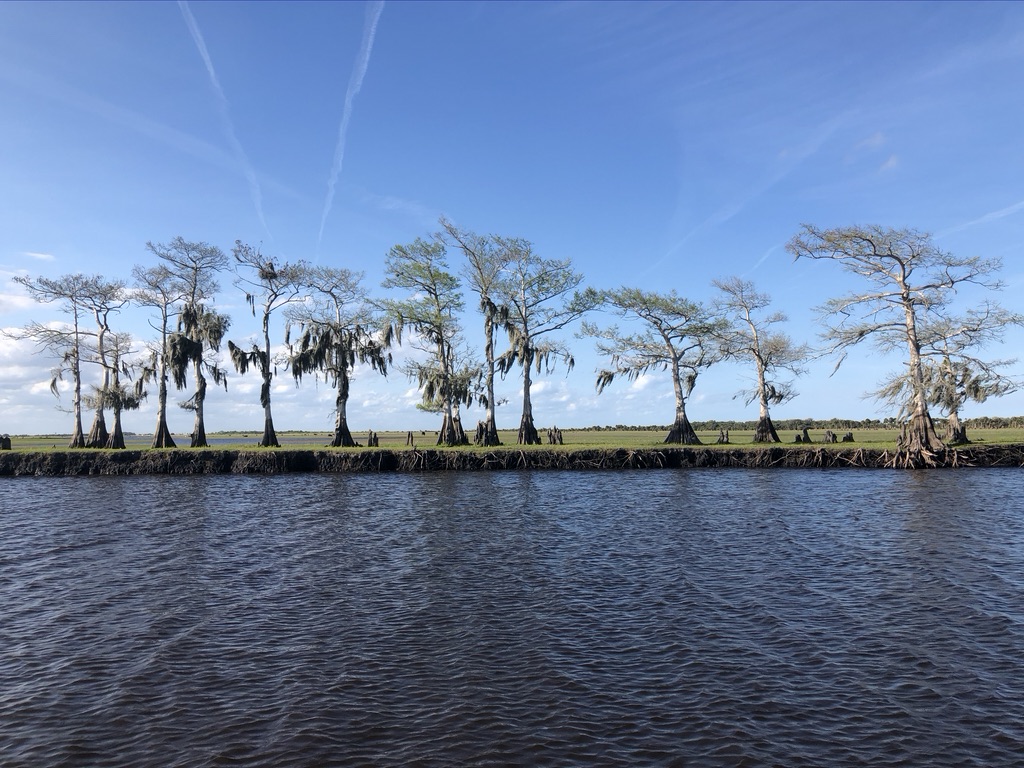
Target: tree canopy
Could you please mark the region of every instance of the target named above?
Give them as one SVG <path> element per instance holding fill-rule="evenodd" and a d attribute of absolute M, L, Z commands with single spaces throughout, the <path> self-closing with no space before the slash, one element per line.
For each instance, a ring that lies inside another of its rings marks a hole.
<path fill-rule="evenodd" d="M 413 332 L 409 344 L 427 354 L 426 359 L 411 358 L 403 365 L 403 371 L 412 379 L 416 380 L 422 392 L 422 402 L 427 410 L 440 410 L 444 416 L 437 443 L 448 445 L 467 444 L 468 440 L 461 422 L 460 405 L 472 403 L 477 392 L 471 368 L 463 359 L 460 364 L 460 348 L 463 343 L 461 326 L 458 315 L 464 308 L 460 280 L 450 271 L 445 244 L 438 237 L 428 241 L 418 237 L 412 244 L 393 246 L 385 262 L 386 277 L 382 287 L 406 289 L 409 293 L 408 298 L 384 300 L 382 305 L 394 324 L 399 342 L 406 328 Z"/>
<path fill-rule="evenodd" d="M 253 341 L 249 350 L 229 340 L 228 347 L 232 362 L 239 374 L 245 374 L 250 367 L 255 367 L 262 377 L 260 403 L 264 410 L 264 430 L 260 443 L 262 447 L 279 446 L 273 421 L 271 402 L 271 384 L 275 373 L 274 358 L 272 354 L 270 330 L 270 318 L 275 311 L 289 304 L 300 300 L 308 273 L 306 262 L 280 262 L 276 265 L 258 249 L 237 240 L 233 253 L 237 268 L 235 285 L 243 291 L 254 317 L 256 317 L 258 304 L 262 330 L 262 345 Z"/>
<path fill-rule="evenodd" d="M 497 245 L 505 251 L 508 260 L 504 277 L 499 281 L 498 292 L 508 313 L 509 348 L 497 360 L 498 369 L 504 376 L 518 365 L 523 370 L 523 407 L 518 438 L 518 444 L 537 444 L 541 442 L 534 422 L 531 389 L 532 382 L 531 371 L 550 373 L 559 361 L 570 371 L 576 362 L 567 344 L 555 335 L 593 308 L 593 297 L 577 291 L 583 280 L 583 275 L 572 267 L 571 260 L 543 258 L 534 253 L 531 242 L 522 239 L 498 238 Z"/>
<path fill-rule="evenodd" d="M 305 301 L 293 305 L 285 311 L 290 324 L 299 325 L 300 337 L 294 344 L 290 344 L 290 334 L 286 332 L 286 341 L 289 345 L 289 365 L 297 384 L 305 374 L 322 375 L 335 390 L 335 426 L 331 446 L 351 447 L 357 445 L 348 426 L 347 411 L 351 380 L 357 363 L 367 365 L 374 371 L 386 376 L 391 357 L 388 351 L 393 336 L 391 327 L 377 328 L 378 323 L 362 283 L 363 274 L 340 268 L 319 265 L 307 269 L 302 286 L 308 293 Z"/>
<path fill-rule="evenodd" d="M 591 322 L 583 321 L 580 334 L 598 338 L 597 349 L 610 362 L 610 367 L 598 371 L 596 387 L 599 394 L 618 377 L 634 381 L 654 371 L 669 371 L 675 398 L 675 417 L 665 443 L 701 444 L 686 414 L 686 402 L 694 389 L 699 374 L 719 359 L 712 338 L 715 330 L 719 325 L 705 306 L 680 296 L 674 291 L 663 293 L 623 287 L 615 290 L 606 290 L 589 297 L 599 307 L 606 307 L 614 314 L 628 321 L 638 321 L 643 325 L 639 331 L 622 330 L 616 325 L 602 328 Z"/>
<path fill-rule="evenodd" d="M 712 281 L 719 292 L 712 304 L 725 322 L 713 331 L 724 357 L 747 360 L 753 364 L 755 371 L 754 386 L 739 393 L 747 405 L 756 400 L 759 404 L 759 419 L 753 442 L 781 442 L 770 416 L 770 406 L 787 402 L 797 395 L 789 376 L 797 376 L 804 372 L 802 365 L 810 353 L 808 347 L 797 344 L 788 336 L 774 327 L 788 320 L 783 312 L 764 313 L 771 304 L 770 295 L 756 291 L 753 282 L 736 277 Z"/>
<path fill-rule="evenodd" d="M 910 229 L 894 229 L 875 225 L 823 229 L 805 224 L 801 232 L 789 241 L 786 249 L 797 258 L 836 261 L 845 271 L 858 277 L 860 284 L 854 291 L 828 300 L 819 310 L 825 329 L 822 334 L 830 352 L 837 356 L 836 370 L 852 347 L 871 340 L 883 353 L 903 349 L 908 358 L 905 370 L 874 393 L 877 397 L 905 397 L 901 417 L 906 420 L 897 446 L 915 461 L 945 447 L 935 430 L 930 410 L 936 390 L 928 386 L 928 359 L 950 356 L 966 363 L 973 357 L 968 352 L 1000 334 L 1011 317 L 993 303 L 987 303 L 982 310 L 957 313 L 952 306 L 959 288 L 973 285 L 992 290 L 1002 287 L 995 275 L 1001 267 L 1000 260 L 952 254 L 937 247 L 930 235 Z"/>

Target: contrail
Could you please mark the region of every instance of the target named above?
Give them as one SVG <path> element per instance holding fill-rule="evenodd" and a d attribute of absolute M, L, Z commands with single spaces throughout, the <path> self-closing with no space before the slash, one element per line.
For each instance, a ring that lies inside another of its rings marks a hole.
<path fill-rule="evenodd" d="M 1024 210 L 1024 200 L 1023 200 L 999 210 L 984 215 L 978 218 L 952 227 L 937 233 L 935 238 L 940 238 L 980 224 L 984 224 L 1001 219 L 1014 214 L 1020 211 Z"/>
<path fill-rule="evenodd" d="M 384 6 L 384 0 L 376 0 L 368 4 L 361 47 L 349 82 L 344 104 L 343 114 L 339 128 L 338 139 L 328 186 L 317 243 L 319 248 L 327 219 L 332 206 L 336 183 L 342 169 L 347 131 L 351 116 L 354 100 L 361 88 L 368 66 L 378 22 Z"/>
<path fill-rule="evenodd" d="M 241 144 L 237 137 L 230 114 L 228 101 L 218 79 L 201 32 L 186 0 L 178 0 L 178 4 L 186 24 L 207 70 L 212 87 L 217 96 L 220 109 L 224 132 L 238 161 L 241 165 L 249 186 L 251 197 L 259 219 L 268 236 L 272 237 L 266 222 L 262 205 L 262 192 L 254 169 Z"/>

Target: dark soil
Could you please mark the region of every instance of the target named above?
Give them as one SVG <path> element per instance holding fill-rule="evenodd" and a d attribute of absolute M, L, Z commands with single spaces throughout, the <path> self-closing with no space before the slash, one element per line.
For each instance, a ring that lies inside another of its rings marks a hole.
<path fill-rule="evenodd" d="M 35 452 L 0 452 L 0 476 L 28 476 L 129 475 L 261 474 L 304 472 L 400 472 L 512 470 L 522 469 L 593 470 L 680 468 L 872 468 L 1024 467 L 1024 445 L 972 446 L 930 454 L 925 461 L 918 462 L 913 455 L 890 450 L 825 447 L 814 448 L 778 447 L 721 449 L 696 447 L 627 449 L 465 451 L 436 449 L 312 450 L 274 449 L 243 450 L 189 449 L 96 451 L 78 450 Z"/>

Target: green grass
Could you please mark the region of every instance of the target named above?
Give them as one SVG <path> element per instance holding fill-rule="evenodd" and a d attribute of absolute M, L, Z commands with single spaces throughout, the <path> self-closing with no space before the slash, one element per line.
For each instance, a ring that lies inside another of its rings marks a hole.
<path fill-rule="evenodd" d="M 667 431 L 615 430 L 596 431 L 563 429 L 564 449 L 605 448 L 662 448 Z M 65 450 L 70 439 L 68 435 L 47 435 L 43 436 L 12 436 L 12 449 L 19 451 L 42 451 Z M 840 447 L 894 449 L 897 434 L 895 430 L 876 429 L 872 430 L 853 430 L 856 443 L 836 444 Z M 332 437 L 327 432 L 278 432 L 278 438 L 283 448 L 315 450 L 324 448 Z M 1006 428 L 1002 429 L 968 429 L 968 436 L 976 444 L 1024 444 L 1024 429 Z M 262 432 L 211 433 L 212 448 L 233 450 L 257 448 Z M 708 448 L 740 448 L 752 445 L 753 431 L 732 430 L 730 434 L 730 445 L 717 446 L 718 431 L 697 433 Z M 407 432 L 378 432 L 380 448 L 405 449 Z M 546 450 L 553 446 L 516 446 L 517 430 L 499 430 L 499 437 L 504 445 L 497 449 Z M 432 431 L 414 431 L 415 446 L 420 449 L 435 448 L 437 432 Z M 131 435 L 124 438 L 129 449 L 144 449 L 149 447 L 152 438 L 148 435 Z M 806 448 L 821 447 L 825 429 L 808 431 L 813 443 Z M 793 443 L 795 432 L 780 432 L 781 446 L 800 447 Z M 188 435 L 174 435 L 178 448 L 189 448 Z M 366 432 L 353 432 L 354 439 L 365 445 Z M 474 445 L 457 450 L 479 450 Z M 542 439 L 546 439 L 546 432 L 541 430 Z"/>

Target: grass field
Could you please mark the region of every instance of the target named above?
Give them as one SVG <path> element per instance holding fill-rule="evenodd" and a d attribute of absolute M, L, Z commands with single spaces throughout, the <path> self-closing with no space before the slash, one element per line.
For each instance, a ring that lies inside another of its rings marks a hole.
<path fill-rule="evenodd" d="M 564 449 L 601 448 L 625 448 L 630 449 L 665 447 L 663 441 L 667 432 L 614 430 L 596 431 L 562 429 Z M 45 435 L 41 436 L 12 436 L 12 449 L 20 451 L 64 450 L 71 438 L 67 435 Z M 968 436 L 975 444 L 1024 444 L 1024 429 L 968 429 Z M 897 431 L 888 429 L 854 430 L 855 443 L 836 444 L 841 447 L 895 448 Z M 304 449 L 323 449 L 331 439 L 328 433 L 292 432 L 278 432 L 278 438 L 283 448 Z M 232 432 L 207 435 L 213 449 L 256 448 L 262 432 Z M 407 432 L 378 432 L 380 448 L 405 449 Z M 516 446 L 517 431 L 501 430 L 499 435 L 503 445 L 496 449 L 543 450 L 553 446 Z M 730 445 L 721 447 L 733 448 L 751 446 L 753 431 L 730 431 Z M 415 447 L 422 449 L 435 447 L 436 433 L 415 431 L 414 435 Z M 148 435 L 125 435 L 127 448 L 148 448 L 152 438 Z M 716 448 L 717 432 L 697 432 L 705 446 Z M 813 442 L 808 448 L 820 446 L 826 430 L 809 430 Z M 785 446 L 794 446 L 795 432 L 779 432 Z M 179 447 L 187 448 L 190 442 L 187 435 L 174 435 Z M 354 439 L 365 445 L 366 432 L 353 432 Z M 455 450 L 481 450 L 473 445 Z"/>

